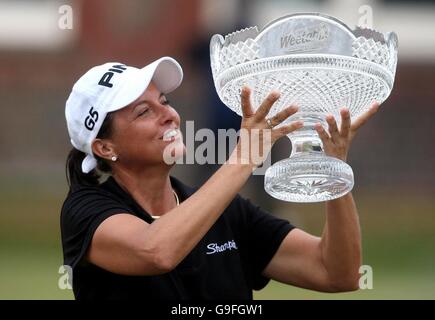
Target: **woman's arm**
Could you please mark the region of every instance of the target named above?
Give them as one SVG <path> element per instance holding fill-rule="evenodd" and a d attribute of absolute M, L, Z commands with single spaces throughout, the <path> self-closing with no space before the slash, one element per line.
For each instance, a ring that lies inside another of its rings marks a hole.
<path fill-rule="evenodd" d="M 89 249 L 87 259 L 94 264 L 114 273 L 128 275 L 149 275 L 166 273 L 174 268 L 194 247 L 219 217 L 222 212 L 245 182 L 252 172 L 252 166 L 239 164 L 224 164 L 200 189 L 178 206 L 164 214 L 157 220 L 150 224 L 133 215 L 121 213 L 111 216 L 102 222 L 95 232 Z"/>
<path fill-rule="evenodd" d="M 256 166 L 262 163 L 267 156 L 274 142 L 281 137 L 301 127 L 302 122 L 296 122 L 270 130 L 266 121 L 266 117 L 272 105 L 279 97 L 278 93 L 271 93 L 254 114 L 250 101 L 250 90 L 246 87 L 242 92 L 242 105 L 243 115 L 241 127 L 241 134 L 237 146 L 226 163 L 196 192 L 177 207 L 166 213 L 153 223 L 149 224 L 134 216 L 121 213 L 108 218 L 96 229 L 87 257 L 89 261 L 105 269 L 118 274 L 139 275 L 148 275 L 165 273 L 173 269 L 196 245 L 216 221 L 247 180 Z M 271 119 L 273 125 L 277 125 L 297 111 L 296 107 L 289 107 L 279 113 Z M 249 151 L 261 149 L 261 155 L 253 158 Z"/>
<path fill-rule="evenodd" d="M 317 291 L 330 292 L 350 291 L 357 289 L 359 275 L 358 270 L 361 263 L 361 246 L 359 225 L 357 212 L 350 192 L 343 197 L 327 202 L 326 207 L 326 221 L 323 233 L 321 238 L 309 234 L 299 229 L 292 230 L 282 242 L 277 252 L 263 272 L 265 276 L 281 282 Z"/>
<path fill-rule="evenodd" d="M 320 242 L 320 246 L 322 253 L 322 260 L 328 274 L 328 278 L 333 289 L 340 290 L 354 290 L 358 289 L 359 269 L 362 261 L 360 228 L 358 214 L 352 195 L 350 193 L 340 198 L 326 202 L 326 221 L 323 234 Z"/>
<path fill-rule="evenodd" d="M 343 197 L 326 202 L 326 221 L 323 233 L 321 238 L 313 236 L 301 230 L 296 229 L 289 233 L 283 241 L 277 252 L 263 272 L 264 275 L 279 281 L 301 287 L 320 291 L 331 292 L 356 290 L 358 288 L 359 270 L 362 258 L 361 249 L 361 239 L 359 222 L 357 210 L 352 196 L 350 192 Z M 337 157 L 345 162 L 350 144 L 356 132 L 378 109 L 379 105 L 375 103 L 370 110 L 359 118 L 351 125 L 349 111 L 345 109 L 341 111 L 342 121 L 341 129 L 339 132 L 333 116 L 328 116 L 329 134 L 321 126 L 317 126 L 317 130 L 322 140 L 326 154 Z"/>

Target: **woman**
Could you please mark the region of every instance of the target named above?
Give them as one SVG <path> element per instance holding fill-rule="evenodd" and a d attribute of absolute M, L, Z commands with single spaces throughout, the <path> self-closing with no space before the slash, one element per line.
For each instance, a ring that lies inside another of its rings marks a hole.
<path fill-rule="evenodd" d="M 250 103 L 250 89 L 246 87 L 242 89 L 241 100 L 243 115 L 241 126 L 243 133 L 227 162 L 200 188 L 194 190 L 168 174 L 173 166 L 164 159 L 169 145 L 171 158 L 181 157 L 185 150 L 179 129 L 180 117 L 164 96 L 179 86 L 182 79 L 182 69 L 174 59 L 165 56 L 142 69 L 138 69 L 117 63 L 110 63 L 92 68 L 77 81 L 66 104 L 66 119 L 73 149 L 66 160 L 70 190 L 62 208 L 61 225 L 64 261 L 73 268 L 73 288 L 76 299 L 252 299 L 252 289 L 262 289 L 270 279 L 309 289 L 328 292 L 357 290 L 361 255 L 360 231 L 356 207 L 350 193 L 338 199 L 326 202 L 326 223 L 322 237 L 315 237 L 268 213 L 237 194 L 254 170 L 267 156 L 274 142 L 281 137 L 301 127 L 302 123 L 296 122 L 274 128 L 298 110 L 291 106 L 268 120 L 267 115 L 272 105 L 279 97 L 279 92 L 272 92 L 255 113 Z M 356 131 L 377 109 L 379 105 L 375 105 L 351 126 L 348 109 L 341 110 L 342 124 L 339 130 L 333 117 L 328 115 L 329 133 L 319 125 L 317 129 L 327 154 L 345 160 L 350 143 Z M 255 160 L 243 151 L 243 144 L 256 143 L 264 147 L 261 158 Z M 109 174 L 109 178 L 102 183 L 102 173 Z"/>

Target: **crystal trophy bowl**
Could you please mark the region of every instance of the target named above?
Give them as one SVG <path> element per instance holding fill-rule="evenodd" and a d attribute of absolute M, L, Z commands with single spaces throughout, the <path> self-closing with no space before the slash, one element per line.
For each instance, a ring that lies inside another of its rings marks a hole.
<path fill-rule="evenodd" d="M 236 113 L 242 115 L 240 96 L 242 87 L 247 84 L 251 89 L 251 99 L 254 111 L 272 90 L 278 90 L 281 94 L 279 99 L 270 110 L 269 118 L 284 108 L 293 104 L 299 106 L 299 111 L 284 123 L 302 119 L 304 127 L 288 135 L 292 144 L 292 151 L 290 157 L 276 163 L 267 169 L 265 176 L 265 190 L 272 196 L 280 200 L 296 202 L 315 202 L 331 200 L 342 196 L 350 191 L 354 184 L 353 171 L 348 164 L 336 158 L 324 155 L 322 143 L 314 127 L 317 122 L 327 128 L 325 117 L 328 113 L 334 116 L 339 127 L 341 120 L 339 110 L 344 107 L 349 108 L 352 120 L 367 111 L 373 101 L 381 103 L 389 96 L 393 86 L 397 61 L 397 35 L 392 32 L 384 34 L 370 29 L 357 28 L 353 30 L 335 18 L 317 13 L 305 13 L 285 16 L 270 23 L 260 31 L 255 27 L 248 28 L 226 35 L 213 35 L 210 45 L 211 67 L 216 90 L 223 103 Z"/>

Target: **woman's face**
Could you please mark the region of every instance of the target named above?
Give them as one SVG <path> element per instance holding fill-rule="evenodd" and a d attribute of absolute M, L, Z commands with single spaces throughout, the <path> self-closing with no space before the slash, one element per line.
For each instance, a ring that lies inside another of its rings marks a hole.
<path fill-rule="evenodd" d="M 166 154 L 175 159 L 184 155 L 185 148 L 180 130 L 180 118 L 177 112 L 170 105 L 164 94 L 159 91 L 152 81 L 143 94 L 135 101 L 126 107 L 115 112 L 112 124 L 113 128 L 111 140 L 113 144 L 115 152 L 119 159 L 119 163 L 130 168 L 143 168 L 143 166 L 156 165 L 161 165 L 163 160 L 169 165 Z"/>

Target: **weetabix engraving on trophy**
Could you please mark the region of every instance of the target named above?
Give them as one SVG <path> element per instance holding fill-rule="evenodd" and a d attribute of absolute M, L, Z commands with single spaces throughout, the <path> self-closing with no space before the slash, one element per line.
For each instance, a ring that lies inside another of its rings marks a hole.
<path fill-rule="evenodd" d="M 310 26 L 305 26 L 291 30 L 280 37 L 280 47 L 285 53 L 309 51 L 322 48 L 327 45 L 327 41 L 329 37 L 329 28 L 326 24 L 322 23 L 321 24 Z"/>

